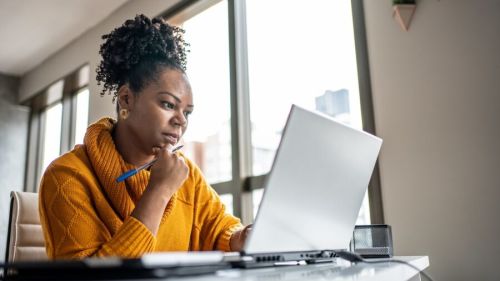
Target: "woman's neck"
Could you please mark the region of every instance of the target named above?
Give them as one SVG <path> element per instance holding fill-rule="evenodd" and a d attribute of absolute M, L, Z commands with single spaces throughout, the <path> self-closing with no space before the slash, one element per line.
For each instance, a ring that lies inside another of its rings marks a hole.
<path fill-rule="evenodd" d="M 153 160 L 154 156 L 146 153 L 142 150 L 140 148 L 139 142 L 122 122 L 118 121 L 115 126 L 112 133 L 112 137 L 116 147 L 118 151 L 124 160 L 126 162 L 135 166 L 139 166 L 149 162 L 149 161 Z"/>

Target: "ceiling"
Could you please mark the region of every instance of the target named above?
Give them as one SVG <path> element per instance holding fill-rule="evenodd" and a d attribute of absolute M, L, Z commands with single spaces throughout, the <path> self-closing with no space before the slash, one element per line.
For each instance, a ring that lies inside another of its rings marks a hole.
<path fill-rule="evenodd" d="M 10 0 L 0 0 L 0 73 L 21 76 L 35 67 L 63 47 L 103 20 L 128 0 Z"/>

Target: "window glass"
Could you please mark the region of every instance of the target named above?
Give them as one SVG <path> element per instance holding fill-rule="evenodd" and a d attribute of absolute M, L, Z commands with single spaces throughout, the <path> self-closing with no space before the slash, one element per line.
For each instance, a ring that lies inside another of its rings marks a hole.
<path fill-rule="evenodd" d="M 357 67 L 355 54 L 354 35 L 350 1 L 316 0 L 312 5 L 304 5 L 303 1 L 274 0 L 270 1 L 255 0 L 246 2 L 247 14 L 248 54 L 252 143 L 253 175 L 267 174 L 269 171 L 292 103 L 303 107 L 321 111 L 344 123 L 357 128 L 362 128 L 359 98 Z M 368 201 L 364 200 L 360 223 L 368 223 L 369 214 Z"/>
<path fill-rule="evenodd" d="M 88 124 L 89 102 L 89 91 L 87 87 L 81 91 L 77 93 L 75 97 L 76 99 L 76 117 L 74 127 L 75 125 L 75 133 L 74 137 L 73 144 L 82 144 L 83 140 Z"/>
<path fill-rule="evenodd" d="M 263 187 L 252 191 L 253 210 L 253 218 L 255 219 L 261 202 L 264 191 Z"/>
<path fill-rule="evenodd" d="M 194 112 L 190 117 L 188 129 L 184 137 L 185 146 L 183 150 L 189 158 L 193 160 L 201 169 L 207 179 L 211 183 L 227 181 L 232 179 L 230 117 L 230 88 L 227 8 L 227 1 L 222 1 L 184 22 L 181 26 L 186 30 L 185 39 L 190 45 L 190 51 L 187 55 L 187 73 L 192 87 L 194 103 Z"/>
<path fill-rule="evenodd" d="M 31 117 L 31 124 L 29 141 L 30 145 L 30 153 L 27 165 L 27 190 L 38 191 L 38 182 L 43 175 L 48 165 L 63 152 L 73 149 L 75 144 L 83 143 L 83 138 L 88 124 L 89 104 L 89 92 L 88 85 L 90 66 L 86 65 L 76 71 L 55 82 L 35 96 L 31 102 L 31 109 L 34 114 Z M 67 95 L 67 93 L 72 93 L 72 95 Z"/>
<path fill-rule="evenodd" d="M 226 213 L 233 215 L 234 214 L 233 209 L 233 195 L 231 194 L 221 194 L 219 196 L 223 204 L 225 205 L 226 209 Z"/>
<path fill-rule="evenodd" d="M 43 172 L 52 161 L 60 155 L 61 137 L 62 115 L 62 104 L 63 103 L 59 102 L 47 108 L 43 114 L 44 116 L 43 120 L 44 122 L 44 130 L 42 138 L 42 144 L 43 150 L 42 159 L 41 163 L 42 163 L 41 171 Z"/>

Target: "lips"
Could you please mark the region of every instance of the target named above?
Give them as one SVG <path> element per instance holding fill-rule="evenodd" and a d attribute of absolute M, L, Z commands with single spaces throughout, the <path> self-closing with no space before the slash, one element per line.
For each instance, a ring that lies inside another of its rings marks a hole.
<path fill-rule="evenodd" d="M 174 133 L 163 133 L 163 135 L 168 143 L 172 145 L 174 145 L 178 142 L 179 138 L 179 135 Z"/>

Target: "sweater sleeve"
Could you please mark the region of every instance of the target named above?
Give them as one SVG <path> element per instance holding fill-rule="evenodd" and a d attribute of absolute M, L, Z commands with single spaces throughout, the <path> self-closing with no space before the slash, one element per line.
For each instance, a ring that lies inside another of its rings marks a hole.
<path fill-rule="evenodd" d="M 195 226 L 200 230 L 200 250 L 212 250 L 231 251 L 230 242 L 231 235 L 238 229 L 243 227 L 239 219 L 230 214 L 227 213 L 224 206 L 215 190 L 207 184 L 196 166 L 197 175 L 195 175 L 196 181 L 196 210 L 195 214 L 196 218 Z"/>
<path fill-rule="evenodd" d="M 40 186 L 39 203 L 40 218 L 45 239 L 47 255 L 52 259 L 70 259 L 94 256 L 117 256 L 127 258 L 137 257 L 143 254 L 154 250 L 156 239 L 152 233 L 139 221 L 131 216 L 125 219 L 122 224 L 117 219 L 117 228 L 112 235 L 94 208 L 95 203 L 91 193 L 87 187 L 88 180 L 73 169 L 65 167 L 50 165 L 44 175 Z"/>

